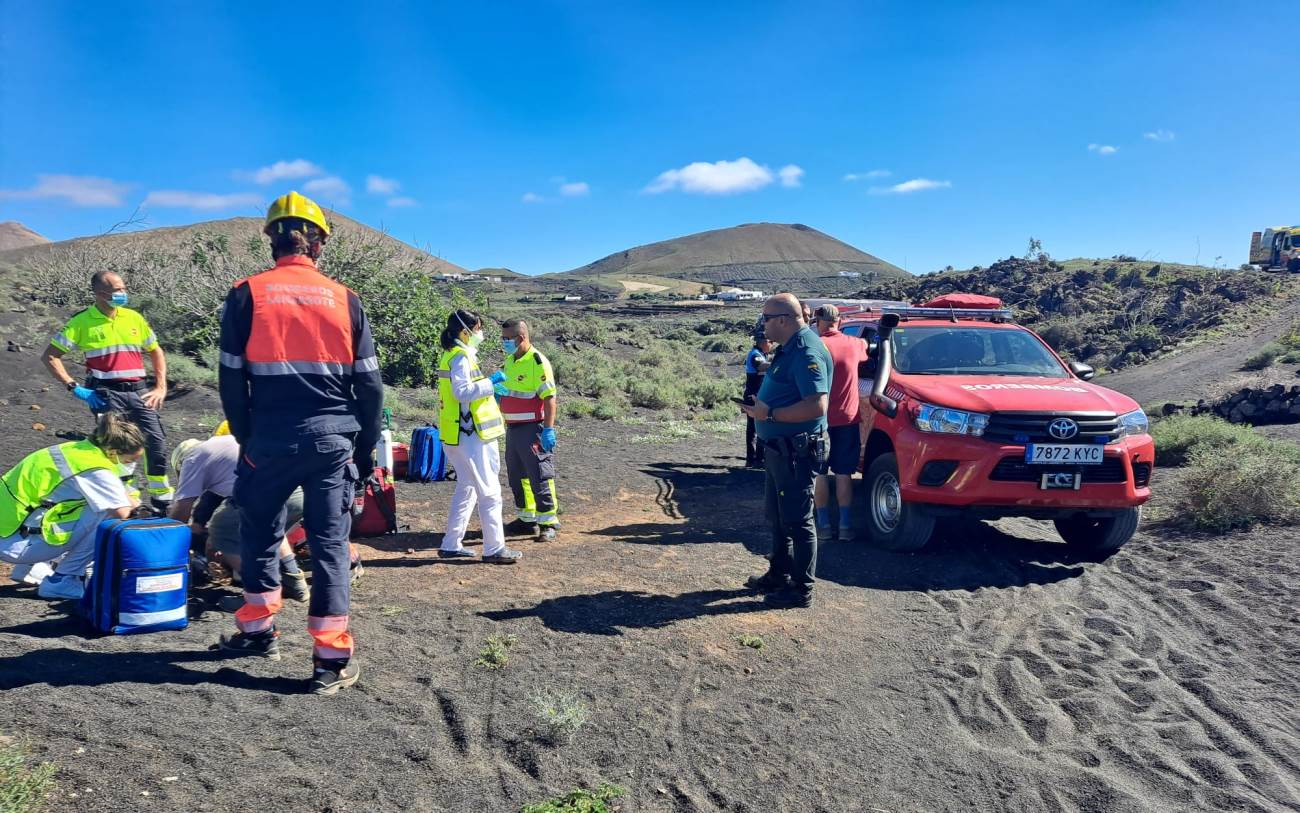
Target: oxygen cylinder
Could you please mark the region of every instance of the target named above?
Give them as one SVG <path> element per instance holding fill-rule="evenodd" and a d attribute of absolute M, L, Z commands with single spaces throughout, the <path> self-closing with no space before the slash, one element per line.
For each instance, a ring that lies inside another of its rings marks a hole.
<path fill-rule="evenodd" d="M 393 438 L 391 428 L 391 421 L 392 413 L 390 409 L 384 408 L 382 413 L 383 425 L 377 447 L 377 465 L 391 474 L 394 469 Z"/>

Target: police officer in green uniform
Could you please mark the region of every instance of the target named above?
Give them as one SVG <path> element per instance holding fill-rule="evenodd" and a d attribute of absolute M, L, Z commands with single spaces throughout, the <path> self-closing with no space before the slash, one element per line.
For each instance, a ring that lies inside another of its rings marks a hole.
<path fill-rule="evenodd" d="M 779 344 L 754 403 L 740 408 L 754 420 L 759 438 L 764 445 L 766 514 L 772 527 L 773 545 L 768 571 L 745 582 L 748 587 L 769 593 L 766 601 L 776 607 L 810 607 L 817 555 L 813 497 L 816 475 L 825 473 L 828 454 L 827 413 L 832 371 L 831 356 L 819 337 L 808 327 L 802 315 L 801 303 L 792 294 L 778 294 L 765 301 L 761 320 L 765 337 Z"/>

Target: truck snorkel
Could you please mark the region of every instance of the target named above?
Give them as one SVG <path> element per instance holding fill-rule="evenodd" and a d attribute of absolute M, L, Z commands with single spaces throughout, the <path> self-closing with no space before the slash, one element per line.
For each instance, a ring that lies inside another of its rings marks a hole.
<path fill-rule="evenodd" d="M 878 342 L 877 346 L 878 366 L 874 383 L 869 400 L 874 409 L 892 419 L 897 416 L 898 402 L 885 394 L 892 370 L 893 360 L 891 333 L 900 321 L 897 313 L 887 313 L 881 317 L 878 328 Z"/>

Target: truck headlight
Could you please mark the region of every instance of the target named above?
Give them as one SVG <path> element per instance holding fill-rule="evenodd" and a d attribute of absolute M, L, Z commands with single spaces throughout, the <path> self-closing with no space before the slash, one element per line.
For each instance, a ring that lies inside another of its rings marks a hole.
<path fill-rule="evenodd" d="M 1119 416 L 1119 427 L 1118 434 L 1119 438 L 1149 434 L 1149 420 L 1145 412 L 1140 409 Z"/>
<path fill-rule="evenodd" d="M 914 419 L 917 427 L 923 431 L 976 436 L 982 436 L 989 419 L 988 415 L 921 403 Z"/>

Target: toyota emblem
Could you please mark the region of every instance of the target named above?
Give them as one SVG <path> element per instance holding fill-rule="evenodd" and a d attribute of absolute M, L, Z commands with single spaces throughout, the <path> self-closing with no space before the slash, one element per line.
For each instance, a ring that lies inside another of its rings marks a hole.
<path fill-rule="evenodd" d="M 1059 440 L 1068 440 L 1074 438 L 1078 433 L 1079 429 L 1078 425 L 1075 421 L 1068 418 L 1059 418 L 1050 422 L 1048 426 L 1048 431 L 1051 436 Z"/>

